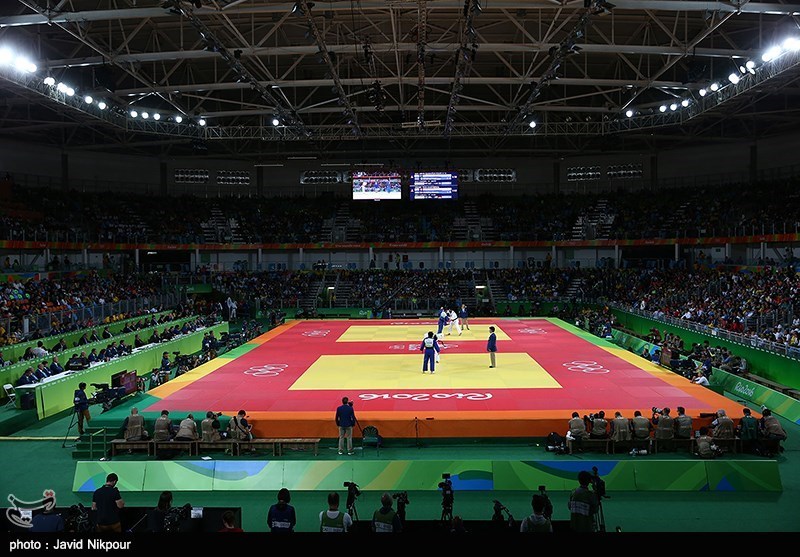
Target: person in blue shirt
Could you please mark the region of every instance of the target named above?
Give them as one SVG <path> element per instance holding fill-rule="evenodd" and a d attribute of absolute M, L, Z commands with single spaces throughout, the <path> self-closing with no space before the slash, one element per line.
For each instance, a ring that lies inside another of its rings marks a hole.
<path fill-rule="evenodd" d="M 335 422 L 339 430 L 338 454 L 343 454 L 345 443 L 347 441 L 347 447 L 348 455 L 354 455 L 353 451 L 352 434 L 356 421 L 354 410 L 347 397 L 342 397 L 342 405 L 337 408 L 335 415 Z"/>
<path fill-rule="evenodd" d="M 277 495 L 278 502 L 269 508 L 267 518 L 267 524 L 272 532 L 293 532 L 296 524 L 296 515 L 294 507 L 289 504 L 291 500 L 290 491 L 286 488 L 282 488 Z"/>
<path fill-rule="evenodd" d="M 424 353 L 422 374 L 429 370 L 428 369 L 429 363 L 430 365 L 431 374 L 435 373 L 436 354 L 441 351 L 433 331 L 429 331 L 426 338 L 423 339 L 420 346 L 420 350 Z"/>
<path fill-rule="evenodd" d="M 64 368 L 60 364 L 58 361 L 58 357 L 54 355 L 49 369 L 51 375 L 55 375 L 63 372 Z"/>
<path fill-rule="evenodd" d="M 22 386 L 27 385 L 34 384 L 38 382 L 38 380 L 33 373 L 33 368 L 27 368 L 23 374 L 18 380 L 16 384 L 18 386 Z"/>
<path fill-rule="evenodd" d="M 466 305 L 462 304 L 458 314 L 458 316 L 461 320 L 461 324 L 463 329 L 469 330 L 468 315 L 468 311 Z"/>
<path fill-rule="evenodd" d="M 50 376 L 49 371 L 45 365 L 46 362 L 43 362 L 38 365 L 36 370 L 34 371 L 34 375 L 37 379 L 37 380 L 41 381 L 45 379 Z"/>
<path fill-rule="evenodd" d="M 496 363 L 497 341 L 494 326 L 490 326 L 489 329 L 490 333 L 487 344 L 487 351 L 489 352 L 491 365 L 488 367 L 492 368 L 496 368 Z"/>
<path fill-rule="evenodd" d="M 84 434 L 84 421 L 89 422 L 91 418 L 89 411 L 89 403 L 85 391 L 87 385 L 85 382 L 81 382 L 78 389 L 74 391 L 74 396 L 73 400 L 74 404 L 74 408 L 77 415 L 79 436 Z"/>
<path fill-rule="evenodd" d="M 171 363 L 169 359 L 168 352 L 164 351 L 162 355 L 160 370 L 163 371 L 169 372 L 171 368 Z"/>

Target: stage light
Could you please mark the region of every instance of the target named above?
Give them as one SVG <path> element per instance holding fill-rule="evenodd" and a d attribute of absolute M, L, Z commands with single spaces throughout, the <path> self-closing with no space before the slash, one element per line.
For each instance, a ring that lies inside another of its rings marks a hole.
<path fill-rule="evenodd" d="M 744 65 L 740 65 L 739 68 L 740 73 L 745 74 L 743 73 L 747 73 L 747 69 Z"/>
<path fill-rule="evenodd" d="M 66 95 L 70 97 L 74 96 L 75 92 L 75 90 L 71 87 L 67 87 L 66 91 Z"/>
<path fill-rule="evenodd" d="M 130 111 L 130 115 L 133 119 L 134 118 L 138 117 L 138 112 L 136 110 L 132 110 Z"/>
<path fill-rule="evenodd" d="M 201 119 L 198 120 L 198 123 L 201 127 L 206 125 L 206 120 L 201 118 Z"/>
<path fill-rule="evenodd" d="M 676 111 L 678 106 L 677 103 L 672 103 L 669 108 L 670 108 L 671 111 Z"/>
<path fill-rule="evenodd" d="M 6 48 L 2 48 L 0 51 L 0 65 L 8 65 L 12 63 L 13 59 L 13 54 L 10 49 Z"/>
<path fill-rule="evenodd" d="M 689 103 L 689 100 L 687 99 L 683 99 L 681 102 L 682 107 L 688 107 Z"/>
<path fill-rule="evenodd" d="M 628 118 L 629 118 L 633 117 L 634 113 L 633 110 L 629 109 L 628 109 L 625 114 Z"/>
<path fill-rule="evenodd" d="M 771 61 L 778 57 L 782 54 L 782 49 L 778 46 L 774 46 L 767 50 L 762 56 L 762 61 L 767 62 Z"/>
<path fill-rule="evenodd" d="M 149 113 L 147 112 L 142 112 L 141 115 L 142 118 L 145 119 L 149 119 Z"/>
<path fill-rule="evenodd" d="M 702 97 L 706 96 L 707 92 L 707 90 L 703 88 L 699 90 L 699 95 Z"/>
<path fill-rule="evenodd" d="M 718 91 L 720 86 L 719 85 L 719 84 L 715 82 L 710 85 L 710 88 L 713 93 L 714 92 Z"/>
<path fill-rule="evenodd" d="M 161 117 L 159 113 L 154 113 L 153 115 L 153 119 L 157 121 L 161 119 Z"/>
<path fill-rule="evenodd" d="M 177 123 L 181 123 L 183 120 L 182 116 L 178 115 L 175 118 L 175 122 Z"/>
<path fill-rule="evenodd" d="M 106 103 L 102 101 L 99 101 L 98 104 L 98 108 L 101 110 L 105 110 L 107 107 Z"/>
<path fill-rule="evenodd" d="M 15 59 L 13 64 L 15 69 L 20 72 L 24 72 L 31 73 L 35 72 L 37 68 L 36 65 L 29 61 L 27 58 L 20 56 Z"/>
<path fill-rule="evenodd" d="M 93 103 L 93 99 L 90 95 L 86 95 L 84 98 L 84 102 L 87 104 L 91 104 Z"/>
<path fill-rule="evenodd" d="M 662 105 L 659 107 L 659 111 L 662 113 L 664 113 L 667 109 L 666 105 Z"/>
<path fill-rule="evenodd" d="M 43 81 L 45 85 L 50 86 L 54 86 L 56 82 L 55 83 L 55 79 L 51 76 L 47 76 Z"/>
<path fill-rule="evenodd" d="M 728 79 L 733 85 L 737 84 L 740 80 L 739 76 L 735 73 L 731 73 L 728 77 Z"/>
<path fill-rule="evenodd" d="M 280 125 L 280 120 L 276 117 L 275 116 L 272 120 L 272 125 L 277 127 L 278 126 Z"/>
<path fill-rule="evenodd" d="M 783 43 L 782 47 L 788 51 L 796 51 L 800 50 L 800 39 L 793 37 L 788 37 Z"/>
<path fill-rule="evenodd" d="M 529 127 L 532 129 L 536 127 L 536 125 L 537 125 L 535 121 L 531 120 L 529 124 Z"/>
<path fill-rule="evenodd" d="M 56 88 L 57 90 L 58 91 L 62 93 L 66 93 L 67 87 L 63 82 L 59 82 Z"/>
<path fill-rule="evenodd" d="M 749 70 L 753 70 L 755 67 L 755 62 L 751 60 L 748 60 L 745 65 L 746 69 Z"/>

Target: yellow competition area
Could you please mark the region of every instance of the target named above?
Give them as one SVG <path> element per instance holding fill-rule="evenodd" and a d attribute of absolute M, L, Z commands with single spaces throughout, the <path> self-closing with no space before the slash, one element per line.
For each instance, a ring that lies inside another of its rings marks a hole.
<path fill-rule="evenodd" d="M 335 342 L 384 342 L 388 341 L 407 342 L 421 342 L 429 331 L 437 332 L 437 324 L 419 325 L 379 325 L 351 325 Z M 443 333 L 437 337 L 444 343 L 450 342 L 477 341 L 487 342 L 488 334 L 488 326 L 494 326 L 498 341 L 511 340 L 509 336 L 496 324 L 482 324 L 473 326 L 470 330 L 462 330 L 462 335 L 458 335 L 454 326 L 452 335 L 445 334 L 449 331 L 449 326 L 445 327 Z"/>
<path fill-rule="evenodd" d="M 322 390 L 429 389 L 433 387 L 440 389 L 516 389 L 561 388 L 560 384 L 533 358 L 528 353 L 503 353 L 503 366 L 489 370 L 485 353 L 456 353 L 448 354 L 445 350 L 437 367 L 438 374 L 422 373 L 422 358 L 420 353 L 388 355 L 321 355 L 295 382 L 289 390 Z"/>

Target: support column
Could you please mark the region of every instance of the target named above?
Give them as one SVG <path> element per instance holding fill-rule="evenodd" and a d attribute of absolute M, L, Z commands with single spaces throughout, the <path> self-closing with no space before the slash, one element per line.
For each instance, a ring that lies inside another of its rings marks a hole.
<path fill-rule="evenodd" d="M 199 266 L 200 268 L 200 253 L 198 248 L 195 248 L 195 271 Z"/>
<path fill-rule="evenodd" d="M 620 252 L 619 245 L 615 243 L 614 248 L 614 268 L 619 268 L 619 260 Z"/>
<path fill-rule="evenodd" d="M 680 247 L 678 243 L 674 243 L 674 259 L 676 262 L 679 261 L 680 257 Z"/>
<path fill-rule="evenodd" d="M 257 270 L 264 270 L 262 269 L 263 257 L 263 252 L 262 248 L 258 248 L 257 251 L 257 258 L 256 262 L 257 266 Z"/>
<path fill-rule="evenodd" d="M 514 247 L 512 244 L 509 248 L 510 267 L 508 267 L 512 269 L 515 268 L 514 253 Z"/>
<path fill-rule="evenodd" d="M 50 264 L 51 258 L 50 248 L 45 248 L 43 256 L 44 260 L 44 264 L 43 267 L 46 271 L 47 270 L 47 266 Z"/>
<path fill-rule="evenodd" d="M 766 251 L 766 242 L 760 242 L 760 259 L 765 259 Z"/>
<path fill-rule="evenodd" d="M 724 256 L 728 258 L 731 257 L 731 245 L 730 243 L 726 243 L 724 249 Z"/>
<path fill-rule="evenodd" d="M 444 253 L 443 246 L 439 246 L 439 262 L 443 267 L 444 265 Z"/>
<path fill-rule="evenodd" d="M 304 250 L 301 246 L 301 248 L 299 248 L 299 263 L 298 267 L 304 264 Z"/>
<path fill-rule="evenodd" d="M 83 265 L 84 269 L 88 269 L 89 265 L 89 262 L 88 249 L 84 248 L 82 251 L 82 255 Z"/>
<path fill-rule="evenodd" d="M 140 267 L 140 251 L 138 248 L 134 250 L 134 259 L 136 270 L 138 271 Z"/>
<path fill-rule="evenodd" d="M 557 253 L 557 252 L 555 244 L 551 246 L 551 257 L 552 259 L 551 264 L 551 268 L 555 268 L 558 266 Z"/>

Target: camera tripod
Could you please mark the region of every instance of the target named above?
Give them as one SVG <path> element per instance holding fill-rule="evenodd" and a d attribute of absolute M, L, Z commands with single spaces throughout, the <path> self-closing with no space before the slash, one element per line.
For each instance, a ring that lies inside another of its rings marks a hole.
<path fill-rule="evenodd" d="M 449 527 L 452 521 L 453 517 L 453 505 L 452 501 L 443 500 L 442 505 L 442 509 L 441 520 L 442 524 Z"/>
<path fill-rule="evenodd" d="M 346 506 L 346 512 L 350 515 L 352 519 L 354 524 L 359 521 L 356 505 L 355 499 L 352 500 L 348 499 Z"/>
<path fill-rule="evenodd" d="M 73 411 L 71 414 L 71 418 L 62 443 L 62 448 L 67 448 L 67 440 L 73 427 L 77 424 L 77 409 L 73 409 Z M 70 448 L 74 448 L 77 444 L 77 443 L 70 445 Z"/>

